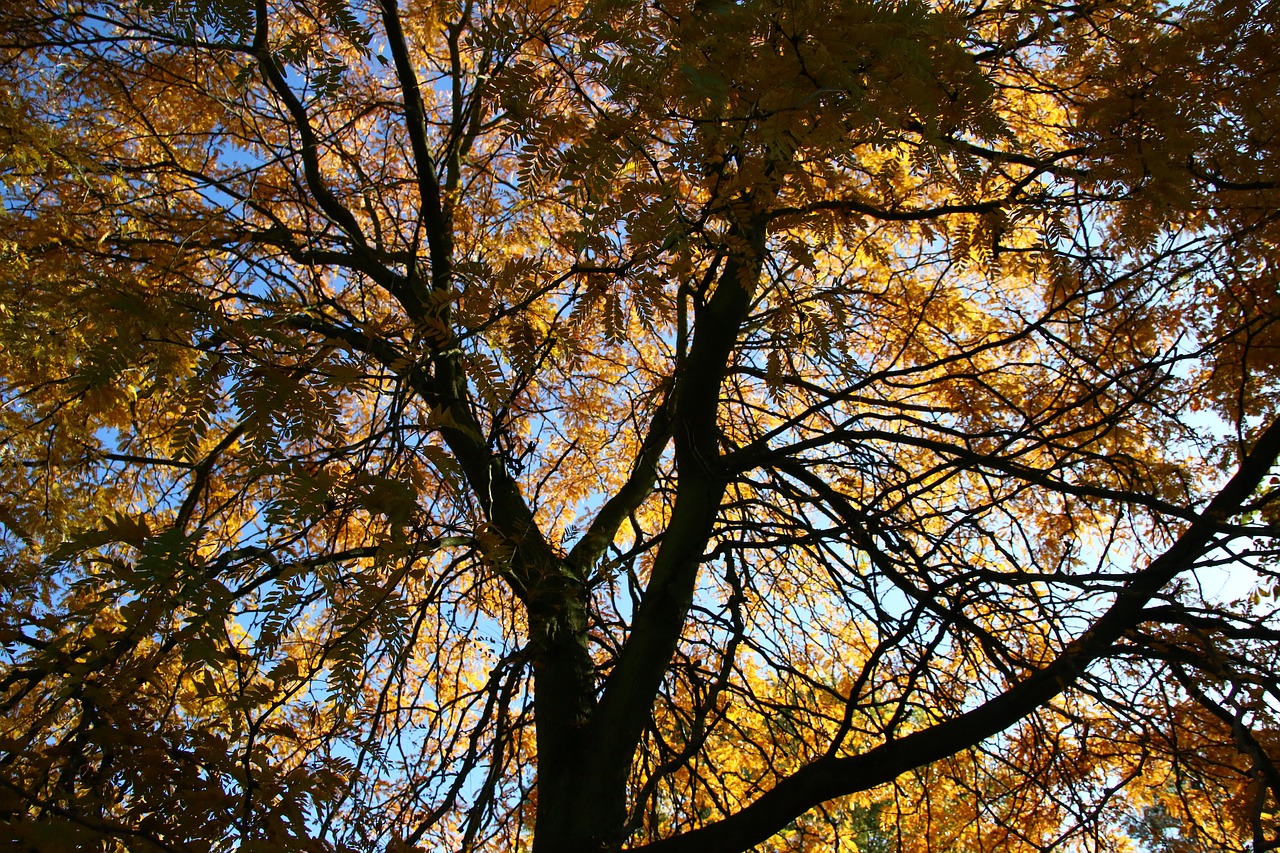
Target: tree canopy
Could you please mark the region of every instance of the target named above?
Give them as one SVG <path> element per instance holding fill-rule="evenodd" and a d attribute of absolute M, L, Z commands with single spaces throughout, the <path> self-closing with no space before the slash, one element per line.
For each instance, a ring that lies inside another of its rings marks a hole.
<path fill-rule="evenodd" d="M 19 849 L 133 851 L 964 851 L 1253 851 L 1280 848 L 1280 568 L 1280 38 L 1277 0 L 571 0 L 25 0 L 0 7 L 0 836 Z"/>

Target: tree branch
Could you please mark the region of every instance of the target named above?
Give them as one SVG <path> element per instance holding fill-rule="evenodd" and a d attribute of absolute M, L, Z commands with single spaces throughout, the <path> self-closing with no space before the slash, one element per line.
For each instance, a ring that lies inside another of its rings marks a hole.
<path fill-rule="evenodd" d="M 888 742 L 858 756 L 820 759 L 799 770 L 739 812 L 703 828 L 634 849 L 654 853 L 703 853 L 708 850 L 745 850 L 768 839 L 801 814 L 826 801 L 881 785 L 912 769 L 964 751 L 1017 723 L 1075 684 L 1090 663 L 1102 656 L 1125 631 L 1142 621 L 1144 604 L 1175 576 L 1191 568 L 1196 560 L 1215 545 L 1220 523 L 1238 511 L 1280 458 L 1280 419 L 1264 430 L 1236 473 L 1174 543 L 1144 569 L 1138 570 L 1110 607 L 1087 631 L 1066 646 L 1054 661 L 978 707 L 955 718 Z M 858 523 L 855 507 L 845 506 L 850 523 Z"/>

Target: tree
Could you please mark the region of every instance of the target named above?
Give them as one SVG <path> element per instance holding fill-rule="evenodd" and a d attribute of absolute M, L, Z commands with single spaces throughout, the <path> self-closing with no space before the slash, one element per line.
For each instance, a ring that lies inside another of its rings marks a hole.
<path fill-rule="evenodd" d="M 1280 9 L 1274 1 L 732 0 L 543 3 L 536 0 L 32 0 L 0 10 L 3 218 L 0 307 L 4 559 L 0 821 L 9 840 L 32 849 L 173 850 L 952 850 L 1275 849 L 1280 795 L 1276 544 L 1280 317 Z"/>

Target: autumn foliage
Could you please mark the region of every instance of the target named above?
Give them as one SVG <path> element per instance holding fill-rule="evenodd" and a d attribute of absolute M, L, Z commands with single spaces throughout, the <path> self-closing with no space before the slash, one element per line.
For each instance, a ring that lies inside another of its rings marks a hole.
<path fill-rule="evenodd" d="M 0 838 L 15 851 L 749 851 L 1251 851 L 1280 848 L 1280 478 L 1280 6 L 1273 0 L 660 0 L 115 0 L 27 0 L 0 5 Z"/>

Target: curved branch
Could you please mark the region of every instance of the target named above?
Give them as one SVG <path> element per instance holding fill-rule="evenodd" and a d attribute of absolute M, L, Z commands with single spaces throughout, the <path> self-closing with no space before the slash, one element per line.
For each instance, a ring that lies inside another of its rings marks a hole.
<path fill-rule="evenodd" d="M 747 850 L 771 837 L 800 815 L 826 801 L 882 785 L 910 770 L 969 749 L 1027 717 L 1074 685 L 1091 663 L 1104 655 L 1124 632 L 1143 620 L 1144 605 L 1170 580 L 1192 567 L 1196 559 L 1214 547 L 1220 523 L 1240 510 L 1280 457 L 1280 419 L 1265 429 L 1233 477 L 1166 551 L 1134 575 L 1109 609 L 1051 663 L 976 708 L 950 720 L 885 743 L 859 756 L 819 759 L 801 769 L 736 814 L 684 835 L 635 848 L 650 853 L 703 853 L 707 850 Z M 856 509 L 846 504 L 850 523 L 857 522 Z"/>
<path fill-rule="evenodd" d="M 351 211 L 339 201 L 325 182 L 320 170 L 319 143 L 304 106 L 292 90 L 270 51 L 268 43 L 268 12 L 266 0 L 257 0 L 255 7 L 256 18 L 252 52 L 269 87 L 285 107 L 300 138 L 305 178 L 308 188 L 324 213 L 361 247 L 368 249 L 363 232 Z"/>

